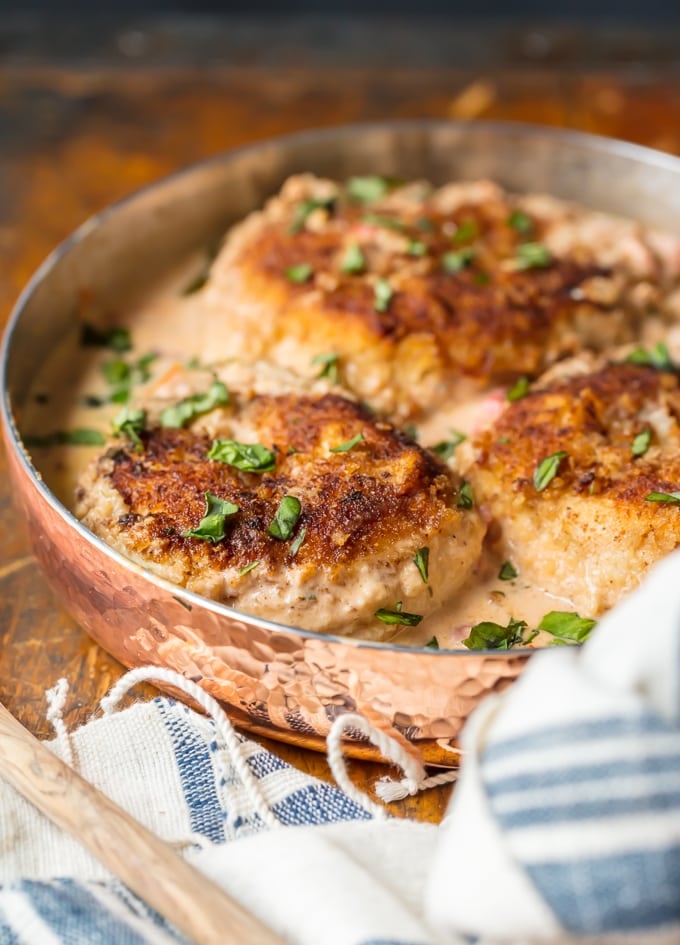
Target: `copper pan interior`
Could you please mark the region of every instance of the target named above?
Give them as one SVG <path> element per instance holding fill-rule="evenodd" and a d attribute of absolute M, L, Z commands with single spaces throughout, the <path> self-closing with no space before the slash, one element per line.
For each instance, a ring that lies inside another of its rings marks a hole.
<path fill-rule="evenodd" d="M 73 327 L 79 291 L 85 286 L 113 309 L 194 248 L 209 244 L 232 223 L 263 202 L 292 173 L 307 171 L 342 179 L 353 174 L 376 173 L 441 182 L 489 176 L 514 191 L 539 191 L 675 231 L 680 222 L 680 160 L 648 149 L 592 136 L 508 123 L 414 121 L 338 128 L 289 136 L 224 154 L 147 188 L 89 220 L 48 258 L 20 296 L 4 339 L 1 362 L 3 427 L 17 502 L 27 522 L 32 545 L 50 583 L 68 610 L 103 647 L 128 666 L 150 663 L 172 667 L 197 680 L 233 710 L 240 724 L 271 736 L 319 748 L 337 712 L 355 710 L 369 714 L 418 741 L 427 761 L 446 764 L 451 760 L 450 747 L 468 713 L 485 693 L 502 690 L 519 674 L 529 652 L 425 651 L 314 634 L 244 615 L 164 582 L 122 558 L 85 530 L 49 491 L 21 444 L 21 410 L 33 375 L 57 342 Z M 366 746 L 355 744 L 357 754 L 366 758 Z"/>

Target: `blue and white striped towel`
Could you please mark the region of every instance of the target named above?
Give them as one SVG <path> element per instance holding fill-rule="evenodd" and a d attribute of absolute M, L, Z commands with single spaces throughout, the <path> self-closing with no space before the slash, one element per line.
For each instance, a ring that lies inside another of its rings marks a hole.
<path fill-rule="evenodd" d="M 248 766 L 282 829 L 268 828 L 211 721 L 170 700 L 160 698 L 90 723 L 71 735 L 70 744 L 79 771 L 153 830 L 185 851 L 185 855 L 292 942 L 302 945 L 453 945 L 529 941 L 660 943 L 680 942 L 680 558 L 677 554 L 656 570 L 644 588 L 603 621 L 588 644 L 580 650 L 563 647 L 536 656 L 520 681 L 505 695 L 485 701 L 469 722 L 463 740 L 466 756 L 449 814 L 441 827 L 373 818 L 335 788 L 311 779 L 249 741 L 242 744 Z M 0 788 L 0 945 L 166 945 L 183 940 L 73 842 L 41 818 L 5 785 Z"/>

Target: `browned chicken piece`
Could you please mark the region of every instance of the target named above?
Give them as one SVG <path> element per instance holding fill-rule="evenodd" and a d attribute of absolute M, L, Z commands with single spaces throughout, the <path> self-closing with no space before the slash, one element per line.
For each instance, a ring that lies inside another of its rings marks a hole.
<path fill-rule="evenodd" d="M 499 527 L 501 552 L 516 565 L 521 578 L 572 602 L 583 615 L 598 616 L 639 584 L 650 566 L 680 545 L 680 386 L 677 372 L 629 363 L 609 364 L 592 371 L 583 359 L 575 361 L 516 403 L 510 404 L 493 426 L 475 440 L 476 461 L 466 470 L 482 512 Z"/>
<path fill-rule="evenodd" d="M 205 299 L 216 329 L 211 343 L 253 358 L 265 356 L 308 376 L 316 355 L 334 356 L 333 368 L 349 389 L 378 409 L 402 418 L 470 394 L 488 385 L 509 383 L 521 376 L 535 377 L 557 360 L 588 346 L 598 350 L 631 340 L 650 309 L 662 306 L 665 285 L 670 286 L 680 270 L 680 252 L 675 244 L 662 259 L 641 227 L 625 234 L 629 253 L 614 253 L 612 235 L 622 222 L 550 200 L 523 203 L 486 180 L 434 189 L 423 183 L 400 185 L 377 178 L 354 179 L 346 187 L 308 175 L 288 179 L 279 195 L 232 230 L 208 280 Z"/>
<path fill-rule="evenodd" d="M 78 488 L 76 512 L 83 522 L 115 549 L 172 582 L 255 615 L 312 630 L 384 639 L 433 611 L 453 596 L 478 562 L 485 529 L 460 480 L 439 459 L 388 424 L 375 419 L 366 408 L 326 385 L 311 385 L 265 368 L 228 364 L 216 373 L 175 371 L 146 397 L 143 425 L 122 426 L 122 436 L 88 468 Z"/>

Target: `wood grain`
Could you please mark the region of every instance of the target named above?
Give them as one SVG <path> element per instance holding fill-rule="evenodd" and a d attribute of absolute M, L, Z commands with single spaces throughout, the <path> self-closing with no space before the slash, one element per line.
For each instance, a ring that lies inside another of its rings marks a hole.
<path fill-rule="evenodd" d="M 441 66 L 400 69 L 394 56 L 392 66 L 357 65 L 354 54 L 344 67 L 341 48 L 327 67 L 305 45 L 277 52 L 284 65 L 145 68 L 142 60 L 130 71 L 79 64 L 57 68 L 45 60 L 0 71 L 0 312 L 3 319 L 24 282 L 46 254 L 89 214 L 145 183 L 190 162 L 240 144 L 299 129 L 360 120 L 418 116 L 510 119 L 564 126 L 620 137 L 680 153 L 680 81 L 665 60 L 662 72 L 651 51 L 632 65 L 583 72 L 567 44 L 555 69 L 546 55 L 535 68 L 509 69 L 507 56 L 496 66 L 490 53 L 485 59 L 485 70 Z M 83 722 L 123 669 L 96 647 L 56 604 L 28 552 L 12 507 L 2 459 L 0 468 L 0 697 L 31 731 L 43 737 L 50 735 L 45 719 L 44 690 L 66 675 L 75 698 L 66 717 L 69 725 Z M 436 822 L 442 817 L 451 789 L 441 788 L 392 806 L 398 814 Z M 323 757 L 301 749 L 257 739 L 315 777 L 330 778 Z M 366 791 L 386 770 L 375 764 L 351 762 L 353 780 Z M 201 49 L 194 48 L 193 61 L 201 62 Z"/>

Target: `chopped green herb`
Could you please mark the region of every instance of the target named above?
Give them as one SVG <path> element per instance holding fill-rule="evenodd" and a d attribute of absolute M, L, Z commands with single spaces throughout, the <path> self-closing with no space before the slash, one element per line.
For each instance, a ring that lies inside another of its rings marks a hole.
<path fill-rule="evenodd" d="M 651 492 L 645 497 L 645 501 L 665 504 L 680 505 L 680 492 L 665 493 L 661 492 Z"/>
<path fill-rule="evenodd" d="M 420 240 L 415 239 L 411 239 L 407 251 L 409 256 L 417 257 L 421 257 L 427 254 L 428 246 Z"/>
<path fill-rule="evenodd" d="M 128 437 L 133 443 L 135 450 L 142 450 L 142 444 L 140 434 L 144 428 L 146 420 L 146 414 L 144 409 L 125 407 L 116 415 L 112 422 L 114 435 L 123 435 Z"/>
<path fill-rule="evenodd" d="M 374 307 L 377 312 L 387 312 L 393 295 L 393 290 L 389 282 L 383 279 L 379 279 L 375 284 L 374 291 Z"/>
<path fill-rule="evenodd" d="M 423 232 L 434 232 L 436 228 L 434 221 L 429 218 L 425 217 L 421 217 L 415 221 L 415 226 Z"/>
<path fill-rule="evenodd" d="M 105 380 L 109 385 L 114 386 L 124 384 L 129 380 L 131 371 L 129 364 L 121 359 L 117 359 L 112 361 L 106 361 L 101 364 L 100 368 Z"/>
<path fill-rule="evenodd" d="M 400 183 L 393 178 L 370 175 L 372 176 L 358 176 L 350 178 L 347 182 L 346 189 L 348 196 L 353 200 L 364 203 L 371 203 L 379 200 Z"/>
<path fill-rule="evenodd" d="M 246 444 L 227 439 L 215 439 L 207 455 L 208 458 L 227 464 L 242 471 L 262 473 L 274 470 L 276 465 L 276 456 L 274 452 L 259 443 L 251 444 Z"/>
<path fill-rule="evenodd" d="M 261 564 L 261 561 L 257 560 L 250 563 L 243 568 L 239 572 L 239 576 L 243 576 L 247 574 L 256 568 Z"/>
<path fill-rule="evenodd" d="M 360 273 L 366 268 L 366 261 L 363 253 L 358 243 L 351 243 L 347 248 L 341 264 L 341 271 L 344 273 Z"/>
<path fill-rule="evenodd" d="M 536 631 L 532 631 L 527 637 L 523 636 L 528 624 L 524 621 L 511 619 L 506 627 L 489 621 L 479 623 L 471 627 L 469 636 L 461 642 L 468 648 L 474 650 L 489 649 L 508 649 L 516 645 L 529 643 L 536 636 Z"/>
<path fill-rule="evenodd" d="M 104 347 L 120 353 L 131 350 L 132 346 L 129 329 L 122 327 L 102 328 L 86 323 L 82 323 L 80 331 L 80 345 L 84 347 Z"/>
<path fill-rule="evenodd" d="M 419 431 L 414 423 L 407 423 L 403 429 L 404 434 L 414 440 L 418 440 L 419 436 Z"/>
<path fill-rule="evenodd" d="M 316 209 L 323 209 L 330 212 L 334 209 L 335 203 L 335 198 L 331 197 L 326 199 L 308 199 L 298 204 L 295 210 L 292 221 L 287 232 L 291 234 L 299 233 L 304 227 L 307 219 Z"/>
<path fill-rule="evenodd" d="M 521 234 L 528 234 L 534 229 L 534 224 L 531 218 L 523 211 L 519 209 L 511 211 L 507 221 L 510 227 L 511 227 Z"/>
<path fill-rule="evenodd" d="M 424 583 L 428 585 L 429 575 L 429 547 L 421 547 L 416 553 L 413 560 Z"/>
<path fill-rule="evenodd" d="M 634 457 L 643 456 L 649 449 L 651 442 L 652 433 L 651 429 L 648 428 L 641 431 L 634 437 L 631 448 L 631 452 Z"/>
<path fill-rule="evenodd" d="M 196 417 L 229 402 L 229 396 L 226 386 L 220 381 L 215 379 L 206 393 L 192 395 L 172 406 L 165 408 L 160 415 L 160 425 L 165 428 L 180 428 L 184 426 Z"/>
<path fill-rule="evenodd" d="M 506 391 L 506 399 L 510 402 L 515 402 L 524 398 L 529 391 L 530 383 L 528 377 L 522 376 Z"/>
<path fill-rule="evenodd" d="M 550 265 L 552 261 L 552 256 L 548 248 L 543 244 L 536 242 L 528 242 L 518 245 L 516 252 L 516 256 L 517 268 L 521 269 L 540 268 L 544 268 Z"/>
<path fill-rule="evenodd" d="M 108 398 L 111 403 L 125 403 L 129 399 L 132 387 L 135 383 L 143 383 L 149 380 L 151 376 L 149 366 L 158 356 L 153 353 L 149 353 L 132 362 L 127 362 L 121 359 L 104 362 L 101 366 L 101 371 L 106 381 L 113 389 Z"/>
<path fill-rule="evenodd" d="M 404 222 L 397 218 L 376 214 L 366 214 L 363 218 L 363 222 L 371 225 L 400 232 L 404 230 L 405 226 Z"/>
<path fill-rule="evenodd" d="M 446 462 L 453 454 L 458 445 L 467 439 L 466 435 L 457 431 L 451 431 L 451 439 L 441 441 L 429 448 L 436 453 Z"/>
<path fill-rule="evenodd" d="M 226 518 L 233 516 L 239 510 L 239 506 L 228 501 L 220 498 L 207 491 L 205 495 L 206 505 L 204 516 L 196 529 L 192 529 L 181 533 L 184 538 L 194 537 L 214 543 L 224 539 L 225 535 L 224 527 Z"/>
<path fill-rule="evenodd" d="M 192 357 L 186 362 L 185 367 L 190 370 L 194 370 L 202 368 L 201 360 L 197 357 Z"/>
<path fill-rule="evenodd" d="M 513 580 L 518 577 L 518 572 L 514 566 L 510 561 L 505 561 L 501 566 L 498 575 L 498 579 L 505 581 Z"/>
<path fill-rule="evenodd" d="M 361 431 L 349 440 L 342 443 L 337 446 L 330 448 L 330 452 L 335 453 L 342 453 L 351 451 L 353 448 L 361 442 L 365 441 L 365 437 Z"/>
<path fill-rule="evenodd" d="M 99 431 L 87 428 L 78 428 L 68 431 L 57 431 L 43 435 L 24 435 L 23 440 L 25 445 L 31 447 L 46 447 L 54 445 L 83 445 L 94 446 L 104 445 L 106 441 L 104 434 Z"/>
<path fill-rule="evenodd" d="M 302 263 L 297 265 L 290 267 L 285 270 L 285 275 L 289 281 L 298 284 L 302 284 L 309 280 L 313 272 L 312 266 L 308 263 Z"/>
<path fill-rule="evenodd" d="M 181 294 L 186 297 L 194 294 L 201 290 L 207 283 L 209 276 L 209 269 L 206 269 L 200 273 L 183 289 Z"/>
<path fill-rule="evenodd" d="M 660 371 L 666 371 L 673 370 L 674 368 L 667 345 L 663 342 L 659 342 L 654 347 L 649 350 L 642 348 L 637 348 L 626 357 L 625 362 L 643 366 L 648 366 Z"/>
<path fill-rule="evenodd" d="M 568 453 L 565 451 L 559 451 L 546 457 L 540 461 L 535 470 L 533 476 L 533 483 L 537 491 L 543 491 L 555 477 L 563 460 L 567 457 Z"/>
<path fill-rule="evenodd" d="M 435 650 L 439 650 L 440 646 L 438 640 L 436 636 L 432 636 L 432 638 L 424 645 L 426 649 L 427 648 Z"/>
<path fill-rule="evenodd" d="M 474 497 L 471 485 L 468 481 L 463 481 L 460 486 L 457 503 L 458 508 L 467 510 L 474 507 Z"/>
<path fill-rule="evenodd" d="M 81 403 L 86 407 L 91 408 L 98 408 L 102 406 L 109 401 L 105 398 L 96 395 L 92 395 L 88 394 L 83 396 Z"/>
<path fill-rule="evenodd" d="M 269 527 L 268 532 L 274 538 L 285 541 L 290 538 L 299 518 L 301 510 L 301 504 L 297 498 L 288 495 L 283 497 L 277 510 L 274 519 Z"/>
<path fill-rule="evenodd" d="M 476 272 L 473 277 L 474 283 L 480 286 L 485 286 L 489 284 L 491 280 L 491 278 L 489 274 L 485 272 Z"/>
<path fill-rule="evenodd" d="M 457 245 L 474 240 L 479 234 L 479 228 L 478 223 L 474 220 L 470 219 L 463 222 L 459 225 L 453 237 L 453 243 Z"/>
<path fill-rule="evenodd" d="M 306 537 L 307 529 L 303 527 L 296 538 L 293 542 L 290 547 L 290 553 L 292 557 L 296 556 L 300 548 L 304 542 Z"/>
<path fill-rule="evenodd" d="M 394 610 L 381 608 L 374 613 L 374 616 L 385 624 L 394 625 L 416 626 L 424 619 L 421 615 L 404 612 L 400 609 L 400 602 Z"/>
<path fill-rule="evenodd" d="M 597 622 L 593 619 L 580 617 L 579 613 L 552 611 L 543 616 L 537 628 L 552 635 L 555 639 L 552 645 L 569 644 L 577 644 L 585 642 Z"/>
<path fill-rule="evenodd" d="M 447 273 L 452 274 L 459 272 L 466 268 L 471 262 L 474 257 L 475 253 L 474 249 L 470 248 L 465 248 L 460 250 L 447 252 L 442 258 L 441 262 L 443 270 Z"/>
<path fill-rule="evenodd" d="M 322 365 L 322 369 L 318 375 L 319 378 L 328 378 L 333 384 L 337 384 L 339 380 L 339 373 L 338 368 L 340 356 L 332 352 L 318 354 L 310 360 L 313 365 Z"/>

